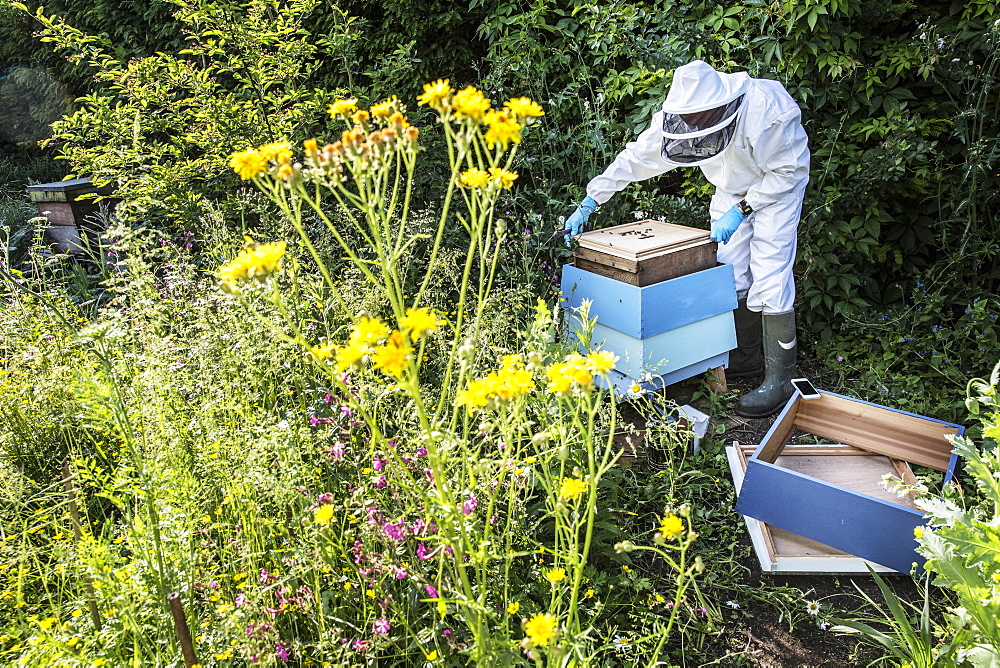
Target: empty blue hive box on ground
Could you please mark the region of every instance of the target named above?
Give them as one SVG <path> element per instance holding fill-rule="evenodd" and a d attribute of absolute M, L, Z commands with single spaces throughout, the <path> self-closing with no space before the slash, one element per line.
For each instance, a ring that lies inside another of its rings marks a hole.
<path fill-rule="evenodd" d="M 891 501 L 864 490 L 879 484 L 870 467 L 858 469 L 854 476 L 838 463 L 866 459 L 858 454 L 887 459 L 892 471 L 909 484 L 917 483 L 908 463 L 944 472 L 946 483 L 953 475 L 957 460 L 947 436 L 963 434 L 965 427 L 822 391 L 817 399 L 806 399 L 796 392 L 748 461 L 735 509 L 743 515 L 906 574 L 923 560 L 915 551 L 914 529 L 924 524 L 923 513 L 905 496 Z M 820 441 L 816 449 L 828 448 L 831 454 L 817 458 L 821 465 L 806 466 L 794 464 L 807 461 L 794 456 L 794 447 L 785 448 L 799 434 L 810 434 L 812 442 Z M 836 481 L 828 472 L 837 472 Z"/>

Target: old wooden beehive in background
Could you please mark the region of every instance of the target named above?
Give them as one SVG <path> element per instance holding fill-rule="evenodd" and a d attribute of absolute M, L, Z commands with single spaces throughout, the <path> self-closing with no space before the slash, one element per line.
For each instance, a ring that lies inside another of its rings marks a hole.
<path fill-rule="evenodd" d="M 45 240 L 59 252 L 75 254 L 83 254 L 87 246 L 87 235 L 99 233 L 103 227 L 103 222 L 100 212 L 100 205 L 94 201 L 91 195 L 109 195 L 109 189 L 96 186 L 87 177 L 56 182 L 32 185 L 26 188 L 40 215 L 47 219 L 48 225 L 45 230 Z"/>

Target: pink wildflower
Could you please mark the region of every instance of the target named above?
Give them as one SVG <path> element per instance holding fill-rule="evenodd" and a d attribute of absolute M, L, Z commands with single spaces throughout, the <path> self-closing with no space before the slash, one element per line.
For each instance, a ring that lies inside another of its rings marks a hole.
<path fill-rule="evenodd" d="M 378 634 L 386 634 L 390 631 L 391 626 L 388 620 L 383 618 L 378 620 L 374 622 L 373 628 L 374 632 Z"/>

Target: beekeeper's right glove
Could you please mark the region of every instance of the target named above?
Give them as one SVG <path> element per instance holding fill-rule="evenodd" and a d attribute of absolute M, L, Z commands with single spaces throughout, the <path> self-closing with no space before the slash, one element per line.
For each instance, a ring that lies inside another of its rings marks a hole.
<path fill-rule="evenodd" d="M 581 203 L 573 213 L 566 221 L 565 226 L 567 233 L 567 244 L 570 236 L 576 236 L 581 233 L 583 225 L 588 221 L 589 217 L 597 208 L 597 202 L 588 195 Z"/>
<path fill-rule="evenodd" d="M 725 212 L 721 218 L 713 225 L 710 237 L 713 241 L 719 242 L 726 244 L 739 226 L 747 217 L 740 209 L 739 205 L 734 205 L 732 208 Z"/>

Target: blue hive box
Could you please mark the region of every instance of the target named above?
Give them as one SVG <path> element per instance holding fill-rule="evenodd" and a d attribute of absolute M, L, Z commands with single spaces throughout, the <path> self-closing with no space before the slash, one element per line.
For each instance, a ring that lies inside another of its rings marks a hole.
<path fill-rule="evenodd" d="M 590 302 L 589 316 L 597 320 L 592 343 L 617 354 L 619 359 L 608 383 L 623 393 L 635 389 L 656 390 L 713 369 L 727 366 L 729 351 L 737 345 L 732 311 L 737 307 L 734 272 L 730 265 L 720 265 L 643 287 L 637 286 L 568 265 L 563 267 L 562 280 L 563 306 L 568 309 L 578 309 L 586 301 Z"/>
<path fill-rule="evenodd" d="M 870 456 L 886 457 L 901 478 L 915 483 L 909 463 L 945 472 L 945 483 L 953 476 L 957 460 L 947 436 L 963 434 L 965 427 L 822 391 L 817 399 L 805 399 L 796 391 L 748 462 L 735 509 L 743 515 L 900 572 L 909 573 L 913 564 L 921 564 L 913 531 L 925 523 L 922 512 L 905 499 L 889 500 L 867 489 L 881 482 L 861 468 L 853 479 L 843 473 L 845 459 L 836 450 L 841 445 L 859 449 Z M 794 467 L 779 461 L 797 431 L 825 439 L 832 449 L 821 466 L 812 468 Z M 837 474 L 837 481 L 821 473 L 822 469 Z"/>

